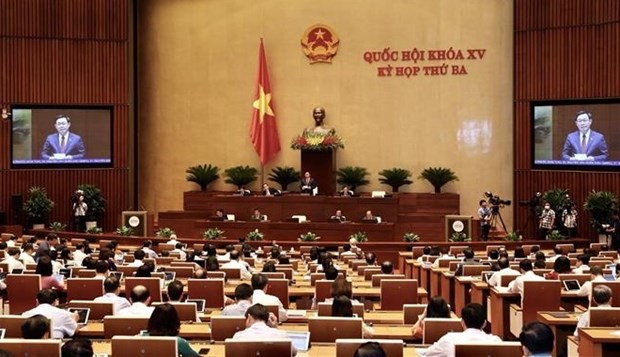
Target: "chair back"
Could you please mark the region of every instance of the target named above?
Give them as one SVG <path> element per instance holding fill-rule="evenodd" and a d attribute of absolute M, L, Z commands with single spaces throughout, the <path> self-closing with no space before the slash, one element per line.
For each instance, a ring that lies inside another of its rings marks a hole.
<path fill-rule="evenodd" d="M 318 316 L 325 316 L 327 317 L 332 316 L 332 303 L 328 302 L 320 302 L 317 304 L 317 308 Z M 358 303 L 352 303 L 353 313 L 357 315 L 357 317 L 363 318 L 364 316 L 364 304 Z"/>
<path fill-rule="evenodd" d="M 424 321 L 423 340 L 423 344 L 432 344 L 438 340 L 448 332 L 463 332 L 463 327 L 461 323 L 461 319 L 445 318 L 425 318 Z"/>
<path fill-rule="evenodd" d="M 114 315 L 114 306 L 113 302 L 97 302 L 89 300 L 75 300 L 67 302 L 67 308 L 90 308 L 89 320 L 103 320 L 105 316 Z"/>
<path fill-rule="evenodd" d="M 589 309 L 590 319 L 590 327 L 611 327 L 615 328 L 620 327 L 620 308 L 606 308 L 592 307 Z"/>
<path fill-rule="evenodd" d="M 124 273 L 124 277 L 131 277 L 136 274 L 134 273 L 137 271 L 137 267 L 135 266 L 119 265 L 116 270 Z"/>
<path fill-rule="evenodd" d="M 240 268 L 220 268 L 220 271 L 224 272 L 226 274 L 226 278 L 229 280 L 234 279 L 241 279 L 241 272 Z"/>
<path fill-rule="evenodd" d="M 76 272 L 75 272 L 79 278 L 94 278 L 96 275 L 96 270 L 92 269 L 82 269 Z"/>
<path fill-rule="evenodd" d="M 246 328 L 245 321 L 246 323 L 246 318 L 242 316 L 212 316 L 210 322 L 211 336 L 211 340 L 216 341 L 223 341 L 228 338 L 232 338 L 235 333 L 242 330 Z"/>
<path fill-rule="evenodd" d="M 222 271 L 207 271 L 207 278 L 210 279 L 221 279 L 225 280 L 226 276 L 226 273 Z"/>
<path fill-rule="evenodd" d="M 489 270 L 489 266 L 485 265 L 463 265 L 462 272 L 463 270 L 463 276 L 480 276 L 482 272 L 482 271 L 486 271 Z"/>
<path fill-rule="evenodd" d="M 107 316 L 103 318 L 104 324 L 104 338 L 109 339 L 115 336 L 121 335 L 130 336 L 134 336 L 139 334 L 141 330 L 147 330 L 149 317 L 143 317 L 111 316 Z"/>
<path fill-rule="evenodd" d="M 274 279 L 286 279 L 286 277 L 284 272 L 262 272 L 261 274 L 265 275 L 269 280 Z"/>
<path fill-rule="evenodd" d="M 460 259 L 454 258 L 451 258 L 447 259 L 440 259 L 438 265 L 439 268 L 449 268 L 450 264 L 454 262 L 456 263 L 460 263 L 461 261 Z"/>
<path fill-rule="evenodd" d="M 224 308 L 224 279 L 188 279 L 188 299 L 206 299 L 205 307 L 210 308 Z"/>
<path fill-rule="evenodd" d="M 563 244 L 557 244 L 556 246 L 562 249 L 562 254 L 567 254 L 575 249 L 573 243 L 567 243 Z"/>
<path fill-rule="evenodd" d="M 367 268 L 363 270 L 364 272 L 363 274 L 365 282 L 366 281 L 371 281 L 373 275 L 382 274 L 382 272 L 380 268 L 372 267 L 371 268 Z"/>
<path fill-rule="evenodd" d="M 113 356 L 133 356 L 137 357 L 158 356 L 177 356 L 178 354 L 177 337 L 147 336 L 114 336 L 111 340 L 111 350 Z"/>
<path fill-rule="evenodd" d="M 456 256 L 463 253 L 464 249 L 465 250 L 470 248 L 467 246 L 450 246 L 449 250 L 449 254 L 453 256 Z"/>
<path fill-rule="evenodd" d="M 288 339 L 271 339 L 267 341 L 265 340 L 241 340 L 225 339 L 225 357 L 268 356 L 292 356 L 292 342 Z"/>
<path fill-rule="evenodd" d="M 173 306 L 177 312 L 180 322 L 198 322 L 197 305 L 191 302 L 190 303 L 184 302 L 166 302 Z M 163 302 L 155 303 L 154 302 L 153 306 L 161 305 Z"/>
<path fill-rule="evenodd" d="M 177 258 L 170 256 L 168 257 L 159 257 L 155 258 L 155 262 L 157 266 L 168 265 L 169 265 Z"/>
<path fill-rule="evenodd" d="M 22 338 L 22 334 L 21 327 L 24 322 L 27 318 L 23 316 L 19 315 L 0 315 L 0 327 L 5 329 L 5 338 Z M 51 331 L 50 334 L 51 337 Z"/>
<path fill-rule="evenodd" d="M 7 294 L 9 302 L 9 309 L 11 314 L 20 314 L 35 307 L 37 304 L 36 297 L 41 288 L 40 274 L 9 274 L 6 276 Z"/>
<path fill-rule="evenodd" d="M 455 357 L 477 357 L 481 356 L 492 357 L 520 357 L 523 355 L 523 351 L 519 342 L 498 342 L 496 343 L 461 343 L 455 344 Z"/>
<path fill-rule="evenodd" d="M 405 304 L 418 304 L 418 281 L 414 279 L 396 279 L 394 280 L 382 280 L 380 286 L 381 310 L 402 310 Z"/>
<path fill-rule="evenodd" d="M 614 297 L 612 300 L 611 306 L 614 307 L 620 307 L 620 281 L 605 281 L 607 282 L 592 281 L 592 291 L 594 291 L 594 288 L 600 285 L 604 285 L 608 287 L 612 290 L 612 296 Z"/>
<path fill-rule="evenodd" d="M 318 302 L 322 302 L 331 297 L 331 287 L 333 282 L 332 280 L 328 280 L 322 279 L 324 280 L 317 280 L 315 284 L 315 293 L 316 301 Z"/>
<path fill-rule="evenodd" d="M 341 338 L 362 338 L 363 334 L 363 322 L 362 318 L 330 317 L 310 317 L 308 320 L 308 329 L 310 333 L 311 342 L 327 342 L 332 343 Z"/>
<path fill-rule="evenodd" d="M 176 261 L 172 261 L 170 264 L 170 266 L 174 266 L 187 267 L 196 268 L 197 266 L 198 265 L 194 262 Z"/>
<path fill-rule="evenodd" d="M 373 339 L 336 339 L 336 357 L 350 357 L 354 355 L 359 346 L 367 342 L 375 342 L 379 343 L 384 351 L 386 356 L 393 357 L 404 357 L 404 340 L 380 339 L 381 340 Z"/>
<path fill-rule="evenodd" d="M 103 283 L 103 279 L 87 278 L 70 278 L 66 280 L 67 284 L 67 301 L 80 300 L 93 300 L 97 297 L 104 295 Z"/>
<path fill-rule="evenodd" d="M 55 339 L 31 340 L 27 340 L 20 338 L 9 338 L 0 340 L 0 350 L 5 351 L 16 357 L 27 356 L 38 356 L 61 357 L 61 347 L 62 341 Z"/>
<path fill-rule="evenodd" d="M 414 324 L 418 321 L 419 317 L 425 310 L 427 305 L 425 304 L 403 304 L 403 324 L 410 325 Z"/>
<path fill-rule="evenodd" d="M 501 275 L 500 278 L 500 286 L 505 287 L 507 287 L 510 282 L 514 280 L 515 280 L 518 275 Z"/>
<path fill-rule="evenodd" d="M 170 267 L 166 267 L 166 271 L 174 272 L 176 273 L 175 275 L 177 279 L 180 278 L 193 278 L 194 276 L 194 268 L 192 267 L 178 266 L 168 266 Z"/>
<path fill-rule="evenodd" d="M 498 250 L 498 251 L 503 248 L 505 248 L 505 245 L 487 245 L 486 248 L 486 253 L 487 257 L 490 251 L 491 252 L 493 250 Z"/>
<path fill-rule="evenodd" d="M 289 280 L 285 279 L 269 279 L 268 284 L 267 293 L 274 296 L 278 297 L 282 303 L 285 309 L 288 309 L 289 303 Z"/>
<path fill-rule="evenodd" d="M 276 272 L 281 272 L 285 274 L 284 278 L 289 279 L 287 280 L 292 280 L 293 278 L 294 271 L 293 268 L 285 267 L 283 267 L 276 265 Z"/>
<path fill-rule="evenodd" d="M 381 281 L 386 280 L 405 279 L 405 275 L 401 274 L 377 274 L 372 276 L 372 287 L 379 287 L 381 282 Z"/>
<path fill-rule="evenodd" d="M 525 280 L 523 287 L 522 305 L 523 313 L 523 326 L 531 322 L 537 321 L 537 315 L 538 311 L 560 311 L 562 283 L 557 280 L 529 281 Z"/>
<path fill-rule="evenodd" d="M 348 264 L 349 266 L 354 272 L 357 271 L 360 266 L 366 266 L 367 264 L 366 260 L 364 259 L 351 259 L 353 260 L 349 260 Z"/>
<path fill-rule="evenodd" d="M 160 278 L 148 277 L 125 277 L 125 293 L 127 297 L 129 297 L 133 288 L 139 285 L 145 286 L 149 291 L 151 298 L 151 302 L 158 302 L 163 301 L 162 296 L 162 287 Z"/>
<path fill-rule="evenodd" d="M 540 245 L 536 244 L 533 244 L 529 245 L 522 245 L 523 251 L 524 249 L 524 254 L 527 255 L 531 254 L 533 247 L 536 246 L 540 248 Z"/>
<path fill-rule="evenodd" d="M 328 280 L 325 278 L 325 274 L 322 272 L 320 273 L 311 273 L 310 278 L 310 285 L 315 287 L 317 279 L 318 280 Z M 344 278 L 344 276 L 342 273 L 338 273 L 338 277 L 340 278 L 340 277 Z"/>

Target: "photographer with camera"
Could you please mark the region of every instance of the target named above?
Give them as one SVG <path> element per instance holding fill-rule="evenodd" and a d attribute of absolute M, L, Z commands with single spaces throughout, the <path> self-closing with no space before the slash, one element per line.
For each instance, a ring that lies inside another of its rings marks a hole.
<path fill-rule="evenodd" d="M 73 194 L 72 201 L 72 209 L 74 221 L 74 231 L 79 232 L 86 232 L 86 213 L 88 209 L 88 205 L 84 201 L 84 193 L 82 190 L 78 190 Z"/>
<path fill-rule="evenodd" d="M 550 202 L 545 201 L 543 206 L 544 206 L 543 210 L 539 218 L 540 239 L 545 240 L 553 228 L 555 220 L 555 211 L 551 209 Z"/>
<path fill-rule="evenodd" d="M 480 239 L 483 241 L 487 241 L 488 239 L 490 228 L 490 223 L 492 214 L 491 210 L 487 206 L 487 201 L 483 199 L 479 201 L 479 205 L 478 214 L 480 221 L 481 228 Z"/>

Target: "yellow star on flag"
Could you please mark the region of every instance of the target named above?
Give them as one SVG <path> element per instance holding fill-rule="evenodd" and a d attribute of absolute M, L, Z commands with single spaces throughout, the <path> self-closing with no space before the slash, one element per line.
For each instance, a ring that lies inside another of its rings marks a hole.
<path fill-rule="evenodd" d="M 263 121 L 265 113 L 271 116 L 274 116 L 274 113 L 269 105 L 271 100 L 271 93 L 265 94 L 263 86 L 259 84 L 259 96 L 257 100 L 253 102 L 253 107 L 259 110 L 259 117 L 261 122 Z"/>

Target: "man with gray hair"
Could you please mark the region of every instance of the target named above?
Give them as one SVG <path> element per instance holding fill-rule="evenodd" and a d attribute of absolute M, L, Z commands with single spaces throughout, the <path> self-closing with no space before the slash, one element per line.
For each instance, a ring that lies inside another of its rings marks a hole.
<path fill-rule="evenodd" d="M 592 295 L 592 302 L 594 302 L 598 308 L 611 308 L 612 294 L 612 290 L 608 286 L 604 285 L 599 285 L 593 288 Z M 590 308 L 584 313 L 583 313 L 579 319 L 577 326 L 574 332 L 574 336 L 578 337 L 578 332 L 580 328 L 586 328 L 590 326 Z"/>

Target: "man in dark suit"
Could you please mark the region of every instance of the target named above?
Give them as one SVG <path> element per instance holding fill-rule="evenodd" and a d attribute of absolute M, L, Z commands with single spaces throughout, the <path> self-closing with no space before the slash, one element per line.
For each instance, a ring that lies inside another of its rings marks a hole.
<path fill-rule="evenodd" d="M 313 194 L 313 190 L 317 187 L 315 181 L 311 176 L 309 172 L 305 172 L 304 176 L 301 181 L 300 186 L 301 193 L 304 193 Z"/>
<path fill-rule="evenodd" d="M 263 186 L 262 190 L 262 194 L 265 196 L 280 196 L 282 192 L 274 188 L 272 188 L 266 183 L 264 183 Z"/>
<path fill-rule="evenodd" d="M 85 155 L 85 148 L 81 136 L 69 132 L 69 130 L 71 123 L 69 116 L 65 115 L 60 115 L 56 117 L 55 126 L 57 133 L 51 134 L 48 136 L 41 151 L 41 158 L 46 160 L 63 159 L 82 159 Z"/>
<path fill-rule="evenodd" d="M 575 122 L 578 130 L 569 134 L 566 139 L 562 153 L 562 160 L 579 161 L 607 161 L 608 157 L 608 148 L 604 136 L 597 132 L 591 130 L 592 118 L 592 114 L 585 111 L 579 111 L 576 115 Z"/>
<path fill-rule="evenodd" d="M 346 216 L 342 215 L 342 211 L 339 209 L 338 209 L 334 212 L 336 213 L 329 218 L 333 220 L 338 220 L 341 222 L 347 221 L 346 220 Z"/>

